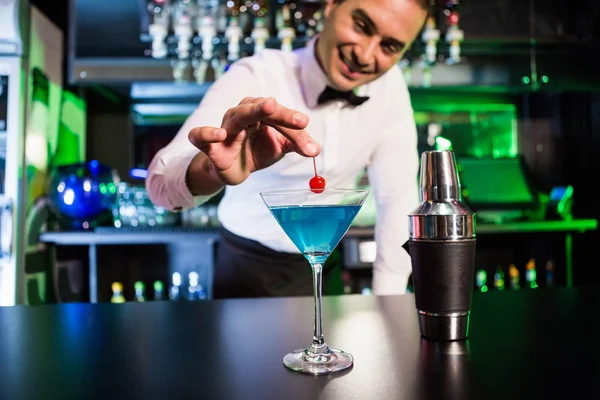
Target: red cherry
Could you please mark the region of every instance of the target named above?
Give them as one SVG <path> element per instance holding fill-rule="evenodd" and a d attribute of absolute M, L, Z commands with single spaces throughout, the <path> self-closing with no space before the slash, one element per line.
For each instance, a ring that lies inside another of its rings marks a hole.
<path fill-rule="evenodd" d="M 321 193 L 325 190 L 326 184 L 326 182 L 324 178 L 320 176 L 314 176 L 309 182 L 309 184 L 310 188 L 313 193 Z"/>

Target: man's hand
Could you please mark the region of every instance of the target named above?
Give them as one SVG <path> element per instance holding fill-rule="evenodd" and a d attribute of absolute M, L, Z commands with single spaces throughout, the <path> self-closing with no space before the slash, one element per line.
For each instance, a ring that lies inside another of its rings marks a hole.
<path fill-rule="evenodd" d="M 308 116 L 280 105 L 274 98 L 245 98 L 235 107 L 228 110 L 225 114 L 220 128 L 203 126 L 192 129 L 187 137 L 208 159 L 208 164 L 200 168 L 210 168 L 211 175 L 224 185 L 236 185 L 244 181 L 252 172 L 266 168 L 283 158 L 286 153 L 293 152 L 309 157 L 317 156 L 320 152 L 320 145 L 304 131 L 309 121 Z M 188 180 L 194 180 L 196 175 L 188 171 Z M 188 182 L 188 186 L 193 187 L 195 182 Z"/>

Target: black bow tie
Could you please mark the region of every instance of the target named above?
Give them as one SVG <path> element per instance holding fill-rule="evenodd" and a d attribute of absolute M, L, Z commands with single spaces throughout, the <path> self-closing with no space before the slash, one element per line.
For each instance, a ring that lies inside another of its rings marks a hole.
<path fill-rule="evenodd" d="M 362 104 L 370 98 L 367 96 L 360 96 L 356 95 L 353 91 L 348 91 L 346 92 L 337 90 L 329 86 L 327 86 L 325 90 L 322 92 L 318 98 L 318 104 L 322 104 L 332 100 L 340 99 L 346 101 L 350 104 L 354 106 L 358 106 Z"/>

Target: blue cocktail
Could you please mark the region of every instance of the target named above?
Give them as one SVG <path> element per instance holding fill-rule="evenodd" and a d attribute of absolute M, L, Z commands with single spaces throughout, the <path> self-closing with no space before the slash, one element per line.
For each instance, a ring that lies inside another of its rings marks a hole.
<path fill-rule="evenodd" d="M 312 268 L 314 289 L 315 313 L 313 343 L 307 348 L 294 351 L 284 357 L 284 364 L 292 370 L 317 375 L 325 374 L 346 369 L 354 363 L 352 355 L 343 351 L 331 348 L 325 343 L 322 332 L 321 312 L 322 278 L 323 265 L 346 232 L 368 196 L 368 190 L 327 189 L 320 193 L 314 193 L 309 190 L 281 190 L 260 193 L 262 198 L 284 231 L 303 255 L 307 258 Z"/>

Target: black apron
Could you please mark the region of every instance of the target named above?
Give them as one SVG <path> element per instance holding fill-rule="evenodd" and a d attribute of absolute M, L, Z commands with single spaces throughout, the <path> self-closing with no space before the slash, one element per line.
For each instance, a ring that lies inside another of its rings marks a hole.
<path fill-rule="evenodd" d="M 310 264 L 303 255 L 296 253 L 277 252 L 264 246 L 258 242 L 238 236 L 221 227 L 220 238 L 216 252 L 213 291 L 213 299 L 229 298 L 313 296 L 313 282 Z M 330 256 L 324 266 L 323 277 L 323 295 L 334 295 L 343 294 L 343 287 L 341 277 L 341 257 L 337 248 Z"/>

